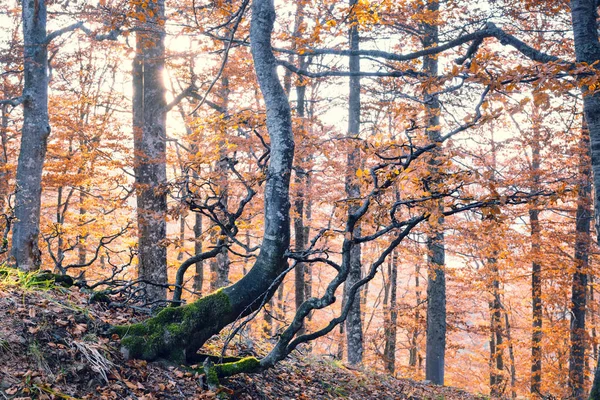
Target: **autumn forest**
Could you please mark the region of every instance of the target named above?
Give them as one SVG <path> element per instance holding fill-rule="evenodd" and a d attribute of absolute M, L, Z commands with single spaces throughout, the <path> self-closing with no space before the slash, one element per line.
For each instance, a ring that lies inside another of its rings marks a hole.
<path fill-rule="evenodd" d="M 265 373 L 291 357 L 313 357 L 379 375 L 456 387 L 489 398 L 600 399 L 600 316 L 598 218 L 594 205 L 600 201 L 600 47 L 597 0 L 347 0 L 183 0 L 0 0 L 0 278 L 14 274 L 63 284 L 104 310 L 120 314 L 97 334 L 114 342 L 124 360 L 162 361 L 200 370 L 209 389 L 225 397 L 228 377 Z M 241 342 L 252 351 L 236 351 Z M 4 331 L 0 327 L 0 358 Z"/>

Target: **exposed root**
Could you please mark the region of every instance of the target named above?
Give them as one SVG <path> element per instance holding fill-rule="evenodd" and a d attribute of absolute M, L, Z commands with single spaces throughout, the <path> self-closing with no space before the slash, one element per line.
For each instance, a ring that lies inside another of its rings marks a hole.
<path fill-rule="evenodd" d="M 72 345 L 83 357 L 90 365 L 91 369 L 99 374 L 106 383 L 108 383 L 108 373 L 114 368 L 114 364 L 104 356 L 94 344 L 77 341 L 73 341 Z"/>

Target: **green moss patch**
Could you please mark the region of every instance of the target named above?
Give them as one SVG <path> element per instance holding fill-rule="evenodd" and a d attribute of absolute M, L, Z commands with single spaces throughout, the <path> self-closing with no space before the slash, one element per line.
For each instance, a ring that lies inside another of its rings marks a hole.
<path fill-rule="evenodd" d="M 141 323 L 115 327 L 112 331 L 120 336 L 124 354 L 129 358 L 140 358 L 148 360 L 164 357 L 181 363 L 185 357 L 185 350 L 196 335 L 206 327 L 210 327 L 219 321 L 219 316 L 225 315 L 231 312 L 231 307 L 228 296 L 221 289 L 213 293 L 190 304 L 180 307 L 169 307 L 162 310 L 155 316 Z"/>

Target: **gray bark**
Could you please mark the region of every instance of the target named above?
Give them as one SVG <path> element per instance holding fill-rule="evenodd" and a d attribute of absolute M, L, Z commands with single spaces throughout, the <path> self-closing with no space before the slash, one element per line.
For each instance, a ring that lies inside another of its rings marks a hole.
<path fill-rule="evenodd" d="M 306 190 L 307 190 L 308 175 L 301 165 L 295 165 L 295 183 L 297 187 L 296 198 L 294 202 L 294 206 L 295 216 L 293 221 L 294 225 L 294 251 L 301 252 L 308 247 L 308 232 L 305 223 Z M 307 298 L 306 282 L 307 264 L 298 261 L 295 270 L 295 301 L 296 311 Z M 299 79 L 298 83 L 295 87 L 296 95 L 296 112 L 301 124 L 300 130 L 305 130 L 305 108 L 306 89 L 305 82 Z M 297 5 L 293 37 L 295 39 L 300 39 L 300 32 L 304 19 L 304 1 L 299 1 L 295 4 Z M 298 60 L 301 68 L 305 69 L 306 58 L 299 55 Z M 300 332 L 303 333 L 303 327 Z"/>
<path fill-rule="evenodd" d="M 220 192 L 220 201 L 224 209 L 227 209 L 229 201 L 228 166 L 226 160 L 228 151 L 225 138 L 226 132 L 217 132 L 220 138 L 218 145 L 219 159 L 215 166 L 215 172 L 217 176 L 217 182 Z M 210 286 L 211 292 L 220 288 L 229 285 L 229 279 L 230 261 L 227 247 L 223 247 L 220 253 L 210 262 L 211 276 Z M 222 113 L 226 115 L 228 111 L 229 95 L 230 91 L 229 84 L 229 80 L 226 72 L 222 72 L 221 87 L 218 94 L 219 99 L 221 100 L 219 105 Z"/>
<path fill-rule="evenodd" d="M 203 250 L 202 241 L 201 234 L 202 236 L 202 215 L 196 212 L 193 232 L 194 230 L 194 254 L 201 254 Z M 193 289 L 200 297 L 201 295 L 204 281 L 203 260 L 196 262 L 195 265 L 195 271 Z"/>
<path fill-rule="evenodd" d="M 440 217 L 437 222 L 435 230 L 427 239 L 428 259 L 427 315 L 426 356 L 426 379 L 440 385 L 444 385 L 444 374 L 446 339 L 446 295 L 444 234 L 441 228 L 445 219 Z M 429 116 L 427 134 L 432 142 L 440 141 L 440 132 L 438 128 L 440 121 L 440 103 L 437 95 L 430 95 L 430 100 L 426 107 Z M 423 30 L 425 34 L 422 39 L 422 44 L 425 49 L 438 44 L 438 25 L 423 24 Z M 423 71 L 430 77 L 438 77 L 438 62 L 436 56 L 424 56 L 423 61 Z M 434 177 L 437 173 L 439 152 L 437 148 L 433 150 L 430 162 L 430 168 Z M 427 2 L 427 9 L 432 12 L 437 12 L 439 8 L 438 0 L 432 0 Z M 425 96 L 429 96 L 426 89 Z M 443 207 L 440 202 L 439 207 Z"/>
<path fill-rule="evenodd" d="M 579 149 L 580 153 L 578 192 L 576 215 L 576 234 L 574 254 L 575 268 L 573 275 L 571 305 L 570 343 L 569 366 L 569 384 L 572 399 L 580 400 L 584 398 L 585 372 L 585 351 L 587 346 L 586 335 L 586 318 L 587 273 L 589 265 L 591 213 L 591 172 L 589 154 L 589 137 L 584 121 Z"/>
<path fill-rule="evenodd" d="M 45 0 L 23 0 L 22 5 L 24 51 L 23 125 L 16 176 L 15 217 L 17 218 L 14 225 L 11 254 L 17 266 L 24 270 L 34 270 L 40 268 L 41 256 L 38 244 L 40 215 L 42 170 L 47 147 L 47 141 L 50 131 L 48 112 L 48 76 L 47 71 L 48 63 L 46 26 L 47 14 Z"/>
<path fill-rule="evenodd" d="M 149 2 L 147 10 L 151 10 L 154 14 L 147 13 L 144 29 L 136 33 L 136 53 L 133 70 L 134 98 L 133 102 L 134 156 L 137 195 L 138 249 L 139 260 L 138 271 L 139 277 L 162 285 L 167 282 L 166 215 L 167 208 L 166 189 L 166 104 L 163 76 L 165 58 L 164 37 L 164 26 L 158 22 L 165 20 L 165 7 L 164 0 L 156 2 Z M 147 289 L 148 299 L 152 301 L 165 300 L 166 292 L 164 287 L 149 285 Z"/>
<path fill-rule="evenodd" d="M 415 294 L 416 300 L 414 318 L 414 325 L 412 328 L 410 339 L 409 358 L 409 367 L 412 367 L 416 370 L 420 370 L 421 366 L 422 358 L 419 353 L 418 344 L 418 338 L 420 331 L 421 320 L 420 309 L 421 300 L 420 277 L 420 264 L 415 264 Z"/>
<path fill-rule="evenodd" d="M 594 0 L 571 0 L 570 5 L 576 58 L 576 62 L 584 62 L 591 66 L 600 60 L 600 41 L 598 35 L 597 20 L 597 11 L 598 3 Z M 583 92 L 584 113 L 590 137 L 590 152 L 593 178 L 595 213 L 596 232 L 599 236 L 595 239 L 600 243 L 600 207 L 596 206 L 600 203 L 600 93 L 588 93 L 588 89 L 584 87 Z M 590 395 L 590 399 L 600 399 L 600 357 L 598 362 Z"/>
<path fill-rule="evenodd" d="M 532 264 L 532 276 L 531 280 L 532 296 L 532 331 L 531 352 L 532 356 L 531 361 L 531 393 L 536 396 L 540 394 L 542 374 L 542 348 L 541 343 L 543 334 L 542 329 L 543 322 L 542 307 L 542 267 L 539 261 L 539 257 L 541 250 L 541 228 L 539 220 L 540 210 L 535 207 L 535 205 L 531 205 L 529 210 L 531 241 L 531 250 L 533 259 Z M 540 178 L 540 165 L 541 161 L 540 152 L 540 139 L 539 132 L 534 127 L 534 135 L 531 142 L 532 150 L 532 160 L 531 164 L 533 180 L 533 190 L 538 189 Z M 538 122 L 534 115 L 534 122 Z"/>
<path fill-rule="evenodd" d="M 488 265 L 492 278 L 491 293 L 493 298 L 490 302 L 490 314 L 491 318 L 490 325 L 490 395 L 493 397 L 502 397 L 505 387 L 504 370 L 504 356 L 503 344 L 504 340 L 502 326 L 502 305 L 500 299 L 500 287 L 498 266 L 496 257 L 488 259 Z"/>
<path fill-rule="evenodd" d="M 395 373 L 396 351 L 397 327 L 398 312 L 397 307 L 397 290 L 398 250 L 395 249 L 388 264 L 388 277 L 389 281 L 385 296 L 386 298 L 384 302 L 388 304 L 387 311 L 385 333 L 384 362 L 386 371 L 391 374 Z"/>
<path fill-rule="evenodd" d="M 83 265 L 86 263 L 87 253 L 87 249 L 85 241 L 88 235 L 84 235 L 86 236 L 82 237 L 78 246 L 78 264 Z M 87 211 L 85 207 L 85 200 L 87 196 L 84 192 L 82 187 L 80 188 L 79 199 L 79 208 L 80 220 L 84 222 L 84 216 L 86 215 Z"/>
<path fill-rule="evenodd" d="M 350 365 L 356 365 L 362 363 L 363 355 L 363 339 L 361 313 L 360 289 L 353 298 L 345 298 L 345 301 L 351 302 L 350 310 L 345 324 L 346 328 L 347 357 Z M 349 214 L 355 213 L 358 207 L 353 202 L 360 198 L 360 186 L 356 179 L 355 171 L 360 167 L 360 148 L 352 141 L 352 148 L 347 156 L 347 165 L 345 189 L 349 202 Z M 360 133 L 360 122 L 361 104 L 360 95 L 361 85 L 359 76 L 351 76 L 349 84 L 349 113 L 348 138 L 357 138 Z M 344 297 L 346 297 L 347 288 L 351 287 L 361 279 L 361 249 L 360 244 L 353 244 L 350 253 L 350 272 L 344 286 Z M 359 50 L 359 34 L 357 25 L 353 24 L 349 31 L 350 50 Z M 360 56 L 349 56 L 349 72 L 360 72 Z M 351 235 L 360 236 L 361 229 L 358 223 Z M 352 8 L 358 0 L 350 0 L 349 4 Z"/>

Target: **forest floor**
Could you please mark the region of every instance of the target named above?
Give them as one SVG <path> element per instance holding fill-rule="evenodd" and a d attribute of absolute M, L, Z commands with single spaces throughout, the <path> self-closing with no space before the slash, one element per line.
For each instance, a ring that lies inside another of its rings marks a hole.
<path fill-rule="evenodd" d="M 31 282 L 24 284 L 0 274 L 0 369 L 0 399 L 212 399 L 218 396 L 236 399 L 365 399 L 483 399 L 460 390 L 390 377 L 373 371 L 351 369 L 338 362 L 329 361 L 313 356 L 295 356 L 266 372 L 250 375 L 242 374 L 224 381 L 218 393 L 212 392 L 202 386 L 203 376 L 180 367 L 158 362 L 152 363 L 137 360 L 125 361 L 119 352 L 117 339 L 102 336 L 109 324 L 126 324 L 141 317 L 130 310 L 106 308 L 100 304 L 88 304 L 89 296 L 74 288 L 67 289 Z"/>

